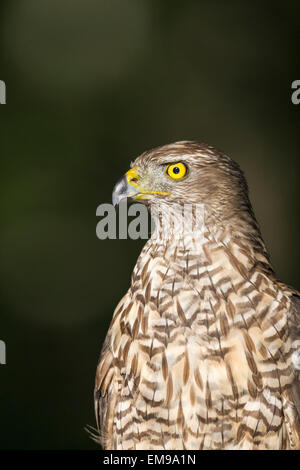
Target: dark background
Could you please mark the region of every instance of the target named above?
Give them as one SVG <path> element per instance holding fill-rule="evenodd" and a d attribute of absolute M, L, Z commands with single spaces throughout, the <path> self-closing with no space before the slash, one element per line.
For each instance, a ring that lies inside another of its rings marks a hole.
<path fill-rule="evenodd" d="M 92 393 L 98 355 L 115 306 L 129 286 L 131 272 L 143 242 L 127 240 L 100 241 L 96 237 L 96 207 L 103 202 L 110 202 L 113 184 L 128 168 L 131 160 L 148 148 L 178 140 L 193 139 L 207 142 L 222 149 L 240 164 L 247 176 L 252 202 L 279 278 L 296 287 L 300 285 L 298 247 L 299 225 L 298 200 L 300 141 L 299 137 L 300 107 L 291 103 L 291 82 L 299 78 L 299 0 L 279 2 L 127 0 L 0 0 L 0 78 L 7 84 L 7 104 L 1 107 L 1 140 L 0 203 L 1 210 L 0 271 L 1 298 L 0 337 L 7 345 L 7 365 L 0 366 L 0 447 L 30 449 L 49 448 L 96 449 L 84 429 L 85 424 L 94 424 Z"/>

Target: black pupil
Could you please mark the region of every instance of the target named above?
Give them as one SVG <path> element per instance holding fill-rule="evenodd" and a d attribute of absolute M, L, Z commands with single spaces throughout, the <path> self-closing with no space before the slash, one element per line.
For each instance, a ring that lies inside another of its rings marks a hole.
<path fill-rule="evenodd" d="M 176 174 L 178 174 L 180 171 L 179 167 L 174 167 L 173 169 L 173 173 Z"/>

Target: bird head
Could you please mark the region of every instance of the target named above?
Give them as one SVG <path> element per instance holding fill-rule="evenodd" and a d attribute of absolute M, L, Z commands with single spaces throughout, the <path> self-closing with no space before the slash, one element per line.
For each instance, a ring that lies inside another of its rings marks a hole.
<path fill-rule="evenodd" d="M 123 198 L 130 198 L 144 203 L 152 208 L 158 205 L 163 205 L 164 209 L 184 204 L 196 204 L 203 205 L 207 211 L 218 219 L 227 219 L 244 211 L 252 213 L 246 181 L 238 165 L 228 156 L 209 145 L 191 141 L 183 141 L 159 147 L 145 152 L 131 163 L 131 168 L 117 183 L 113 192 L 113 202 L 116 206 Z"/>

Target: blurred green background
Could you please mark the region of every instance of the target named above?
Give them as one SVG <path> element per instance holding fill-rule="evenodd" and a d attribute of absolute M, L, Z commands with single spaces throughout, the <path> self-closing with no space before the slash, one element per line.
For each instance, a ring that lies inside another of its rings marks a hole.
<path fill-rule="evenodd" d="M 100 241 L 96 237 L 96 207 L 103 202 L 110 202 L 113 185 L 128 168 L 131 160 L 147 148 L 183 139 L 201 140 L 221 148 L 242 166 L 249 182 L 251 198 L 278 276 L 296 287 L 300 285 L 297 250 L 299 231 L 299 139 L 300 107 L 291 104 L 291 82 L 299 77 L 299 0 L 280 2 L 120 0 L 2 0 L 0 6 L 0 78 L 7 84 L 7 104 L 1 107 L 1 244 L 0 274 L 1 296 L 0 338 L 7 344 L 7 365 L 0 367 L 0 447 L 30 449 L 50 448 L 97 449 L 84 430 L 86 424 L 94 424 L 92 393 L 96 363 L 114 308 L 129 286 L 131 272 L 144 241 L 125 240 Z"/>

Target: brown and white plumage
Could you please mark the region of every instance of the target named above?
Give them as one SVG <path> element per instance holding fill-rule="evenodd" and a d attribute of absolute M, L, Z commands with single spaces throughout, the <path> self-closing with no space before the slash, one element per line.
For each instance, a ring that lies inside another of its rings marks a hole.
<path fill-rule="evenodd" d="M 224 154 L 207 145 L 194 142 L 179 142 L 145 152 L 132 165 L 136 170 L 136 178 L 128 179 L 127 194 L 142 199 L 158 219 L 157 208 L 162 206 L 164 214 L 171 210 L 179 217 L 184 203 L 200 205 L 203 209 L 202 226 L 194 231 L 193 219 L 180 233 L 176 222 L 165 232 L 163 224 L 157 224 L 156 232 L 143 248 L 133 272 L 129 290 L 116 308 L 101 354 L 96 376 L 95 399 L 96 414 L 101 444 L 106 449 L 300 449 L 300 392 L 299 388 L 300 358 L 300 294 L 276 279 L 249 201 L 246 182 L 237 164 Z M 165 172 L 166 165 L 182 161 L 188 170 L 184 178 L 173 181 Z"/>

